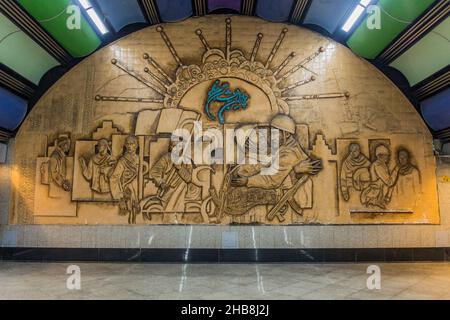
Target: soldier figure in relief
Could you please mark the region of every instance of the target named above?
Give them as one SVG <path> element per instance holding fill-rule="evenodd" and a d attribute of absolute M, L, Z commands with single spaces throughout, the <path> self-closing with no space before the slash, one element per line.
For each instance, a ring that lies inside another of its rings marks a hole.
<path fill-rule="evenodd" d="M 289 190 L 301 176 L 318 174 L 322 167 L 320 160 L 312 160 L 300 146 L 295 136 L 296 132 L 296 125 L 293 119 L 287 115 L 277 115 L 272 119 L 270 127 L 280 130 L 280 144 L 278 152 L 278 167 L 273 175 L 262 175 L 257 172 L 250 176 L 244 176 L 240 175 L 238 169 L 236 174 L 232 180 L 231 185 L 235 187 L 247 187 L 249 193 L 254 192 L 259 192 L 259 190 L 278 190 L 282 191 Z M 298 189 L 290 203 L 291 207 L 295 207 L 300 214 L 302 208 L 312 208 L 312 179 L 307 179 Z"/>

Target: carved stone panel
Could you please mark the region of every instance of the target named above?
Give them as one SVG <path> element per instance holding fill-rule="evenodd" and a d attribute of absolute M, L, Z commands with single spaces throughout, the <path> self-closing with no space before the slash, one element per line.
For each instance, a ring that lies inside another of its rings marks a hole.
<path fill-rule="evenodd" d="M 13 223 L 32 222 L 40 224 L 328 224 L 439 223 L 435 170 L 431 136 L 415 109 L 394 85 L 372 66 L 354 55 L 346 48 L 318 34 L 296 26 L 272 23 L 249 17 L 216 16 L 189 19 L 181 22 L 150 27 L 127 36 L 92 55 L 59 80 L 40 100 L 25 121 L 16 138 L 16 160 Z M 252 157 L 253 146 L 259 153 Z M 182 156 L 178 163 L 173 155 Z"/>

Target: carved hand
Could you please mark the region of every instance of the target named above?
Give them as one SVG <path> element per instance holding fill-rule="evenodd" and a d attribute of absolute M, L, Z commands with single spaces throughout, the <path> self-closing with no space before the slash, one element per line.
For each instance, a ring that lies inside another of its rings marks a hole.
<path fill-rule="evenodd" d="M 128 209 L 126 201 L 123 200 L 119 202 L 119 209 L 122 211 L 127 211 Z"/>
<path fill-rule="evenodd" d="M 248 178 L 247 177 L 235 176 L 231 179 L 231 185 L 235 187 L 241 187 L 246 186 L 248 182 Z"/>
<path fill-rule="evenodd" d="M 156 183 L 157 187 L 164 191 L 168 190 L 171 187 L 164 181 L 160 181 Z"/>
<path fill-rule="evenodd" d="M 297 165 L 294 168 L 295 173 L 300 174 L 317 175 L 322 169 L 322 164 L 321 160 L 316 160 L 308 159 L 301 162 Z"/>

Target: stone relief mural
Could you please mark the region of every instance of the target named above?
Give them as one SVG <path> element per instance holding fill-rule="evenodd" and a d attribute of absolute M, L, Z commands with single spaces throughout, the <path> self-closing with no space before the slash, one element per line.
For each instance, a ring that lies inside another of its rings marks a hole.
<path fill-rule="evenodd" d="M 263 22 L 254 18 L 217 16 L 152 27 L 136 33 L 98 52 L 60 80 L 41 100 L 31 113 L 17 136 L 15 205 L 12 223 L 124 224 L 217 224 L 250 223 L 273 224 L 321 223 L 333 224 L 372 223 L 439 223 L 434 162 L 431 149 L 431 137 L 413 108 L 395 87 L 372 67 L 329 39 L 297 27 Z M 182 152 L 189 161 L 174 163 L 172 156 L 183 140 L 173 138 L 180 129 L 188 133 L 187 143 L 194 148 Z M 242 147 L 226 134 L 227 130 L 257 130 L 266 134 L 248 138 Z M 260 154 L 249 162 L 251 145 L 267 147 L 265 159 Z M 267 175 L 267 160 L 277 158 L 276 171 Z M 219 159 L 236 159 L 240 151 L 249 157 L 244 164 Z M 214 161 L 204 161 L 202 154 L 208 154 Z M 200 162 L 195 152 L 196 146 L 201 149 Z M 31 190 L 20 185 L 34 186 Z"/>

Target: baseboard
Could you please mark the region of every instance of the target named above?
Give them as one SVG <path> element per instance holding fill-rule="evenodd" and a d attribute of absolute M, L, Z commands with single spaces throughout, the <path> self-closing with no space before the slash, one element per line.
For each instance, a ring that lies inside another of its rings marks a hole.
<path fill-rule="evenodd" d="M 450 248 L 369 248 L 347 249 L 182 249 L 162 248 L 154 249 L 140 248 L 132 249 L 110 248 L 35 248 L 1 247 L 0 252 L 0 259 L 4 261 L 58 262 L 137 262 L 160 263 L 279 263 L 287 262 L 294 263 L 361 262 L 423 262 L 427 261 L 438 262 L 450 261 Z"/>

